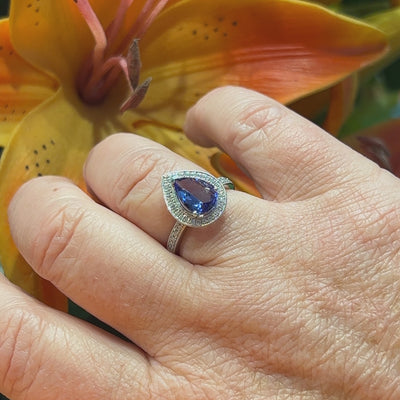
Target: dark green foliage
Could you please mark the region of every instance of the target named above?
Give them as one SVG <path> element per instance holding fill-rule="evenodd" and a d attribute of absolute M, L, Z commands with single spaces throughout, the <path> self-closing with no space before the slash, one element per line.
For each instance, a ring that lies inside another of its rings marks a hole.
<path fill-rule="evenodd" d="M 390 9 L 391 7 L 390 0 L 342 0 L 339 7 L 339 10 L 344 13 L 356 17 L 363 17 L 368 15 L 374 13 Z"/>
<path fill-rule="evenodd" d="M 0 0 L 0 16 L 4 16 L 8 15 L 9 4 L 9 0 Z M 1 398 L 0 396 L 0 400 L 2 400 Z"/>
<path fill-rule="evenodd" d="M 392 89 L 393 90 L 400 90 L 400 58 L 384 70 L 384 76 L 386 83 L 386 85 Z"/>

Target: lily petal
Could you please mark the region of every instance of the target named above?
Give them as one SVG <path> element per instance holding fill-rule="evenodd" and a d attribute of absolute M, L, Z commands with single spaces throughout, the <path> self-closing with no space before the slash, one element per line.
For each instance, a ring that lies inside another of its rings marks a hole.
<path fill-rule="evenodd" d="M 184 0 L 166 9 L 155 21 L 141 41 L 143 69 L 144 75 L 153 77 L 153 83 L 140 109 L 148 116 L 161 121 L 178 125 L 182 124 L 184 112 L 202 95 L 217 86 L 229 84 L 240 85 L 260 91 L 282 102 L 287 103 L 334 84 L 352 72 L 377 59 L 385 52 L 386 39 L 383 33 L 365 24 L 334 13 L 318 5 L 292 0 L 221 0 L 217 2 L 213 0 Z"/>
<path fill-rule="evenodd" d="M 89 150 L 93 145 L 93 127 L 89 121 L 80 117 L 79 111 L 74 103 L 65 101 L 66 94 L 60 89 L 56 95 L 43 103 L 25 117 L 15 129 L 9 144 L 6 148 L 0 160 L 0 247 L 1 263 L 7 276 L 16 284 L 43 301 L 53 305 L 66 307 L 66 300 L 41 279 L 36 276 L 19 254 L 11 238 L 7 218 L 7 209 L 12 196 L 23 183 L 34 177 L 47 174 L 54 174 L 67 176 L 83 186 L 82 173 L 82 165 Z"/>
<path fill-rule="evenodd" d="M 9 23 L 8 19 L 4 19 L 0 21 L 0 146 L 5 146 L 9 139 L 12 131 L 23 117 L 44 100 L 54 94 L 58 86 L 55 80 L 34 68 L 21 58 L 16 52 L 10 40 Z"/>
<path fill-rule="evenodd" d="M 187 138 L 179 127 L 170 126 L 154 121 L 141 119 L 141 116 L 133 112 L 126 112 L 121 118 L 124 124 L 126 131 L 133 131 L 134 133 L 150 139 L 166 147 L 185 158 L 189 159 L 206 170 L 213 174 L 217 175 L 220 173 L 214 168 L 211 158 L 220 151 L 215 148 L 205 148 L 195 144 Z"/>
<path fill-rule="evenodd" d="M 10 12 L 10 26 L 13 43 L 20 55 L 39 68 L 49 72 L 67 84 L 75 84 L 75 77 L 85 57 L 93 47 L 94 41 L 90 31 L 73 0 L 43 0 L 39 1 L 29 0 L 11 1 Z M 106 0 L 95 0 L 97 16 L 102 19 L 105 24 L 109 23 L 119 3 Z"/>
<path fill-rule="evenodd" d="M 39 1 L 31 0 L 11 1 L 10 17 L 13 42 L 20 55 L 39 68 L 49 72 L 58 77 L 65 84 L 75 84 L 76 76 L 84 61 L 93 48 L 95 42 L 87 23 L 80 13 L 76 3 L 80 0 L 43 0 Z M 147 0 L 136 0 L 123 16 L 123 19 L 118 26 L 118 33 L 107 51 L 115 51 L 125 39 L 136 20 Z M 117 14 L 120 1 L 98 0 L 93 0 L 90 5 L 105 31 Z M 128 48 L 120 48 L 121 54 Z"/>

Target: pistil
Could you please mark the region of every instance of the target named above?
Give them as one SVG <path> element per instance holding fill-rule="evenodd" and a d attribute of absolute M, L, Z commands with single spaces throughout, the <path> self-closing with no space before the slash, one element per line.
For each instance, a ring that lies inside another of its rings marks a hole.
<path fill-rule="evenodd" d="M 127 80 L 131 93 L 129 97 L 121 107 L 121 111 L 138 106 L 143 99 L 150 83 L 149 78 L 139 86 L 139 77 L 141 65 L 138 42 L 157 16 L 167 4 L 168 0 L 147 0 L 144 5 L 139 15 L 126 36 L 120 44 L 116 43 L 119 30 L 123 23 L 126 13 L 134 0 L 121 0 L 113 21 L 104 29 L 91 6 L 88 0 L 73 0 L 87 24 L 94 39 L 94 48 L 83 63 L 78 76 L 77 85 L 80 96 L 87 104 L 96 104 L 101 103 L 115 84 L 122 73 Z"/>

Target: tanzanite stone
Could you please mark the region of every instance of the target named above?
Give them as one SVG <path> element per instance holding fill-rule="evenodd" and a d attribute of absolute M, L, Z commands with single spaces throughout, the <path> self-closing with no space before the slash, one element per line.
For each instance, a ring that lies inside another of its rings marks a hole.
<path fill-rule="evenodd" d="M 186 210 L 193 214 L 202 215 L 206 214 L 212 210 L 215 206 L 218 198 L 218 194 L 214 187 L 209 183 L 197 178 L 182 178 L 174 180 L 174 188 L 180 202 Z"/>

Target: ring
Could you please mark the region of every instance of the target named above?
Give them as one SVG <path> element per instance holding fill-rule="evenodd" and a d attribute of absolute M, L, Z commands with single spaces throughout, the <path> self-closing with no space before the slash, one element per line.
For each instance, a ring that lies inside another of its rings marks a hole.
<path fill-rule="evenodd" d="M 177 249 L 179 242 L 186 227 L 192 227 L 196 228 L 205 226 L 211 224 L 221 216 L 225 209 L 227 201 L 226 189 L 234 189 L 234 184 L 227 177 L 221 177 L 217 178 L 206 172 L 185 170 L 171 172 L 162 176 L 162 187 L 164 199 L 167 207 L 172 216 L 176 219 L 175 224 L 170 233 L 167 243 L 167 248 L 170 252 L 175 253 Z"/>

